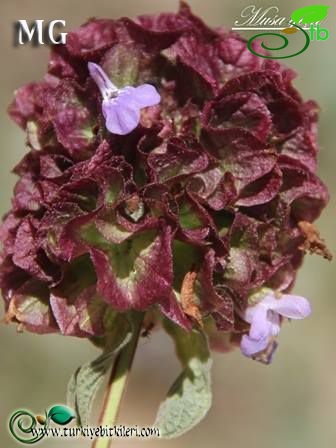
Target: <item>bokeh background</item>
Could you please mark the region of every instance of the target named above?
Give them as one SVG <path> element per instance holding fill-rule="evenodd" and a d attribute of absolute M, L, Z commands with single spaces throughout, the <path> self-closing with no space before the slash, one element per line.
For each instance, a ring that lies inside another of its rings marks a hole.
<path fill-rule="evenodd" d="M 214 400 L 213 407 L 205 420 L 190 433 L 176 440 L 166 441 L 133 439 L 115 440 L 114 447 L 161 447 L 180 448 L 188 446 L 195 448 L 207 447 L 250 448 L 330 448 L 336 446 L 336 337 L 335 262 L 329 263 L 315 256 L 307 256 L 295 288 L 296 292 L 311 299 L 314 312 L 309 319 L 284 327 L 280 339 L 280 346 L 274 364 L 268 367 L 246 359 L 237 352 L 231 354 L 214 356 L 213 380 Z M 6 109 L 16 88 L 29 81 L 41 78 L 47 67 L 48 47 L 33 48 L 29 45 L 13 47 L 13 22 L 19 19 L 65 19 L 67 32 L 91 17 L 116 17 L 177 10 L 178 0 L 0 0 L 0 137 L 1 141 L 0 186 L 0 211 L 2 215 L 8 208 L 15 177 L 9 172 L 27 150 L 24 143 L 24 134 L 7 118 Z M 52 335 L 43 337 L 29 334 L 17 334 L 15 327 L 0 324 L 0 447 L 12 448 L 17 446 L 7 433 L 8 416 L 17 408 L 28 408 L 39 414 L 53 404 L 64 402 L 67 381 L 76 367 L 98 355 L 98 351 L 85 340 Z M 315 98 L 321 104 L 319 173 L 329 187 L 331 195 L 330 204 L 318 222 L 318 226 L 330 249 L 335 252 L 336 140 L 336 62 L 335 58 L 336 38 L 336 5 L 331 4 L 327 22 L 330 34 L 327 42 L 313 42 L 304 54 L 285 61 L 299 73 L 295 83 L 305 98 Z M 157 406 L 177 374 L 179 367 L 173 355 L 172 345 L 166 336 L 159 332 L 140 342 L 126 398 L 122 407 L 119 422 L 125 424 L 149 425 L 153 422 Z M 223 25 L 230 28 L 242 9 L 253 1 L 188 0 L 194 11 L 214 26 Z M 278 1 L 257 2 L 257 6 L 279 6 L 281 15 L 289 17 L 292 10 L 316 1 Z M 50 439 L 41 443 L 47 447 L 90 447 L 90 441 Z"/>

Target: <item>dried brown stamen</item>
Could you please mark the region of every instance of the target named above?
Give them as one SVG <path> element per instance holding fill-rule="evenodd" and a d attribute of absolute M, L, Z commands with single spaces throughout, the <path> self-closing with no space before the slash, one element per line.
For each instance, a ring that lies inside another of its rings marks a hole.
<path fill-rule="evenodd" d="M 313 254 L 314 253 L 322 256 L 329 261 L 332 260 L 332 255 L 326 246 L 325 242 L 320 236 L 319 232 L 313 224 L 309 222 L 305 221 L 301 221 L 297 224 L 304 235 L 305 239 L 304 243 L 298 248 L 303 251 L 308 251 Z"/>
<path fill-rule="evenodd" d="M 188 315 L 196 320 L 201 327 L 203 328 L 202 315 L 198 306 L 195 300 L 194 291 L 194 287 L 197 276 L 197 272 L 191 271 L 186 274 L 183 280 L 181 288 L 181 302 L 183 311 Z"/>

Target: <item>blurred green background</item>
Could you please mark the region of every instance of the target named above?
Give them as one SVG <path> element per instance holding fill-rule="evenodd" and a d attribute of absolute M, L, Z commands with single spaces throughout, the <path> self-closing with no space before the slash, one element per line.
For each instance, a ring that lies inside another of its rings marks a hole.
<path fill-rule="evenodd" d="M 335 265 L 315 256 L 307 256 L 294 291 L 311 299 L 314 311 L 310 319 L 285 326 L 280 337 L 280 347 L 273 365 L 266 367 L 241 356 L 239 351 L 228 355 L 215 354 L 213 373 L 214 404 L 206 419 L 190 433 L 178 439 L 170 441 L 127 439 L 114 441 L 113 447 L 161 447 L 180 448 L 188 446 L 198 447 L 259 448 L 327 448 L 336 446 L 336 380 L 335 332 L 336 306 L 334 294 Z M 7 118 L 6 109 L 16 88 L 29 81 L 40 79 L 46 70 L 48 47 L 13 46 L 13 22 L 19 19 L 65 19 L 67 32 L 91 17 L 117 17 L 177 10 L 177 0 L 54 0 L 1 0 L 0 9 L 1 36 L 0 41 L 1 58 L 0 109 L 1 122 L 0 207 L 2 215 L 9 207 L 15 177 L 9 172 L 26 151 L 23 133 Z M 11 448 L 17 446 L 7 433 L 8 416 L 17 408 L 27 408 L 40 414 L 53 404 L 64 402 L 67 381 L 76 367 L 96 356 L 99 352 L 85 340 L 52 335 L 43 337 L 26 333 L 17 335 L 15 327 L 1 324 L 0 367 L 0 447 Z M 319 173 L 330 189 L 331 201 L 317 225 L 333 253 L 336 246 L 335 227 L 336 153 L 335 149 L 336 133 L 336 91 L 335 87 L 336 71 L 335 51 L 336 45 L 336 5 L 331 5 L 327 22 L 330 34 L 327 42 L 313 42 L 304 54 L 285 61 L 298 72 L 296 85 L 306 99 L 313 98 L 321 104 Z M 174 358 L 171 343 L 160 331 L 140 342 L 129 386 L 119 419 L 122 424 L 148 425 L 152 423 L 159 403 L 178 372 L 178 364 Z M 231 27 L 249 1 L 189 0 L 193 10 L 211 25 Z M 257 6 L 279 6 L 281 15 L 289 17 L 293 9 L 316 3 L 312 1 L 296 2 L 279 1 L 274 2 L 258 2 Z M 42 442 L 45 447 L 90 447 L 90 441 L 50 439 Z"/>

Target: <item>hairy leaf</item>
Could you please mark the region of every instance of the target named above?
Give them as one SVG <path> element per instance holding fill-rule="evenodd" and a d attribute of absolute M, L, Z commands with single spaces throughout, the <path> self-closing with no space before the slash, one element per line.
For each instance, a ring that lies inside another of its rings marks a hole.
<path fill-rule="evenodd" d="M 167 438 L 177 437 L 191 429 L 204 418 L 210 408 L 212 399 L 211 386 L 210 369 L 212 364 L 205 335 L 199 331 L 186 332 L 179 327 L 170 323 L 166 325 L 167 332 L 174 338 L 177 354 L 183 366 L 183 371 L 171 387 L 169 391 L 166 399 L 160 406 L 154 426 L 159 428 L 161 436 Z"/>
<path fill-rule="evenodd" d="M 67 399 L 68 405 L 76 410 L 77 418 L 77 425 L 88 425 L 91 408 L 94 398 L 105 375 L 112 365 L 116 354 L 131 340 L 131 327 L 129 321 L 121 315 L 117 315 L 108 323 L 109 327 L 108 338 L 109 343 L 106 349 L 99 357 L 77 369 L 69 381 L 67 393 Z"/>

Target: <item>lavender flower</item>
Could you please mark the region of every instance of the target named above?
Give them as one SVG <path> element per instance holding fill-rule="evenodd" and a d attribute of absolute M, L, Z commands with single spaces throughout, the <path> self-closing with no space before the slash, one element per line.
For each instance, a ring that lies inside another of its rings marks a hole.
<path fill-rule="evenodd" d="M 241 342 L 241 351 L 245 356 L 252 357 L 262 352 L 270 347 L 268 356 L 272 356 L 275 348 L 274 339 L 280 332 L 281 316 L 291 319 L 302 319 L 308 316 L 311 312 L 311 308 L 309 302 L 304 297 L 287 294 L 283 294 L 278 298 L 275 293 L 270 292 L 257 304 L 246 309 L 244 319 L 251 324 L 249 335 L 243 335 Z"/>
<path fill-rule="evenodd" d="M 89 62 L 88 67 L 91 76 L 94 80 L 99 88 L 103 97 L 102 109 L 106 122 L 107 129 L 112 133 L 120 135 L 126 135 L 133 131 L 139 123 L 140 119 L 140 109 L 143 108 L 156 105 L 160 102 L 160 96 L 155 87 L 149 84 L 144 84 L 135 88 L 130 86 L 119 89 L 113 84 L 101 67 L 97 64 Z"/>

